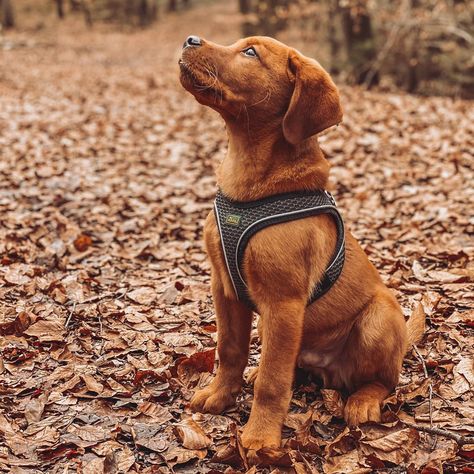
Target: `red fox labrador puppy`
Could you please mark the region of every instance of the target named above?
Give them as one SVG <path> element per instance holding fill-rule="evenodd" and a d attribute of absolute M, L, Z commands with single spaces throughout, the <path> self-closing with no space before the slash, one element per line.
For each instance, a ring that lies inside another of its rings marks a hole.
<path fill-rule="evenodd" d="M 422 336 L 424 321 L 410 320 L 406 323 L 396 299 L 386 286 L 360 246 L 346 229 L 345 236 L 345 259 L 341 273 L 328 292 L 308 305 L 313 288 L 322 277 L 333 254 L 338 234 L 335 219 L 324 213 L 266 227 L 251 237 L 242 256 L 242 269 L 248 295 L 254 306 L 238 297 L 226 259 L 215 211 L 207 217 L 204 232 L 205 244 L 211 263 L 212 291 L 217 320 L 219 366 L 215 377 L 209 386 L 196 392 L 191 402 L 191 409 L 202 412 L 219 413 L 234 404 L 243 382 L 243 373 L 247 364 L 253 309 L 260 314 L 259 329 L 262 341 L 261 359 L 254 385 L 254 399 L 249 420 L 243 430 L 241 443 L 251 452 L 267 447 L 280 447 L 282 426 L 290 403 L 295 366 L 299 366 L 320 374 L 326 386 L 341 390 L 348 394 L 344 415 L 349 426 L 380 419 L 382 402 L 397 383 L 403 359 L 408 347 Z M 199 102 L 217 111 L 225 121 L 229 140 L 228 152 L 217 173 L 219 190 L 230 202 L 251 203 L 270 196 L 324 190 L 328 181 L 329 165 L 320 149 L 316 134 L 341 122 L 342 114 L 338 91 L 327 72 L 314 60 L 304 56 L 296 50 L 268 37 L 249 37 L 226 47 L 191 35 L 185 42 L 180 61 L 180 82 Z M 229 223 L 238 225 L 240 216 L 231 216 Z"/>

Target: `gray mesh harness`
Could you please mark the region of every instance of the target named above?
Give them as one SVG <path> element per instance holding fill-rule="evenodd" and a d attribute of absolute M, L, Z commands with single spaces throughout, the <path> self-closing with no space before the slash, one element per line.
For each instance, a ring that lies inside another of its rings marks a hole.
<path fill-rule="evenodd" d="M 281 194 L 250 202 L 239 202 L 230 200 L 219 190 L 215 198 L 214 208 L 227 268 L 237 296 L 240 300 L 256 311 L 256 306 L 250 298 L 242 271 L 244 251 L 251 237 L 258 232 L 268 226 L 299 219 L 324 213 L 330 214 L 336 223 L 337 231 L 337 238 L 334 252 L 321 280 L 317 282 L 308 301 L 308 305 L 325 294 L 332 286 L 340 275 L 344 264 L 345 250 L 344 224 L 331 194 L 327 191 L 319 190 L 308 192 Z"/>

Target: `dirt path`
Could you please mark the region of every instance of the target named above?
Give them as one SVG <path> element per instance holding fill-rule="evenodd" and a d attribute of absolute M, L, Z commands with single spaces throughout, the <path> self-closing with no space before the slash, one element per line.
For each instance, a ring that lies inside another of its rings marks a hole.
<path fill-rule="evenodd" d="M 208 383 L 213 364 L 216 334 L 209 291 L 209 268 L 201 246 L 202 221 L 210 210 L 215 189 L 214 168 L 226 151 L 225 132 L 219 117 L 198 105 L 178 84 L 176 64 L 182 42 L 191 33 L 229 44 L 240 36 L 234 4 L 210 2 L 185 13 L 169 16 L 150 30 L 128 33 L 101 26 L 89 31 L 76 19 L 34 33 L 16 32 L 3 38 L 0 60 L 0 467 L 4 472 L 146 472 L 223 472 L 234 461 L 239 472 L 246 472 L 238 454 L 220 456 L 224 464 L 208 463 L 215 452 L 232 444 L 233 422 L 242 427 L 248 416 L 253 391 L 247 385 L 237 407 L 222 416 L 191 416 L 185 407 L 196 385 Z M 385 408 L 387 419 L 422 424 L 432 423 L 465 435 L 472 430 L 474 377 L 472 372 L 473 268 L 467 261 L 474 248 L 467 234 L 472 231 L 474 114 L 471 102 L 376 93 L 343 87 L 344 125 L 320 138 L 332 164 L 334 192 L 347 222 L 409 314 L 419 301 L 428 316 L 428 333 L 419 351 L 427 365 L 428 380 L 416 353 L 409 353 L 399 387 Z M 340 419 L 341 398 L 332 391 L 321 392 L 316 382 L 307 381 L 296 391 L 283 436 L 293 444 L 283 461 L 302 471 L 348 472 L 359 468 L 388 470 L 395 465 L 431 466 L 452 472 L 467 463 L 472 451 L 457 452 L 455 441 L 423 435 L 399 423 L 369 426 L 349 433 Z M 257 364 L 258 344 L 254 337 L 250 365 Z"/>

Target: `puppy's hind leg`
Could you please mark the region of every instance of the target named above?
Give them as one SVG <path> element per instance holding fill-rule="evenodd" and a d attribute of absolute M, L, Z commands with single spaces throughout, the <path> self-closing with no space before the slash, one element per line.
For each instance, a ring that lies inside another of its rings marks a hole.
<path fill-rule="evenodd" d="M 346 364 L 341 370 L 342 377 L 353 392 L 349 397 L 345 406 L 344 415 L 346 421 L 349 426 L 355 426 L 368 421 L 378 422 L 381 418 L 381 405 L 383 401 L 397 383 L 407 344 L 407 336 L 406 325 L 400 308 L 395 299 L 387 289 L 382 289 L 374 298 L 359 317 L 352 330 L 346 346 L 345 357 Z"/>
<path fill-rule="evenodd" d="M 344 417 L 348 426 L 353 427 L 369 421 L 376 422 L 381 421 L 381 405 L 383 401 L 390 392 L 388 388 L 382 384 L 376 382 L 365 385 L 359 388 L 356 392 L 349 396 L 344 409 Z"/>

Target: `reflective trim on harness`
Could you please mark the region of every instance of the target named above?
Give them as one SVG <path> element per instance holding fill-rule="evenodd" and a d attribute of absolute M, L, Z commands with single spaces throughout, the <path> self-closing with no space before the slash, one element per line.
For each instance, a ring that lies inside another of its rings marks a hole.
<path fill-rule="evenodd" d="M 221 238 L 221 242 L 228 272 L 235 292 L 238 297 L 239 297 L 239 293 L 235 285 L 229 265 L 228 260 L 226 249 L 226 247 L 224 244 L 223 234 L 221 229 L 220 218 L 217 203 L 215 200 L 214 207 L 219 233 Z"/>
<path fill-rule="evenodd" d="M 251 237 L 264 228 L 273 225 L 325 213 L 330 214 L 335 221 L 337 230 L 336 248 L 320 282 L 317 282 L 311 294 L 308 305 L 319 298 L 331 288 L 341 273 L 344 262 L 345 239 L 343 221 L 338 211 L 334 200 L 330 193 L 320 190 L 308 192 L 281 194 L 250 202 L 240 202 L 232 201 L 224 195 L 219 190 L 214 204 L 214 209 L 224 255 L 228 272 L 238 299 L 256 311 L 256 306 L 250 298 L 242 270 L 244 251 Z"/>

